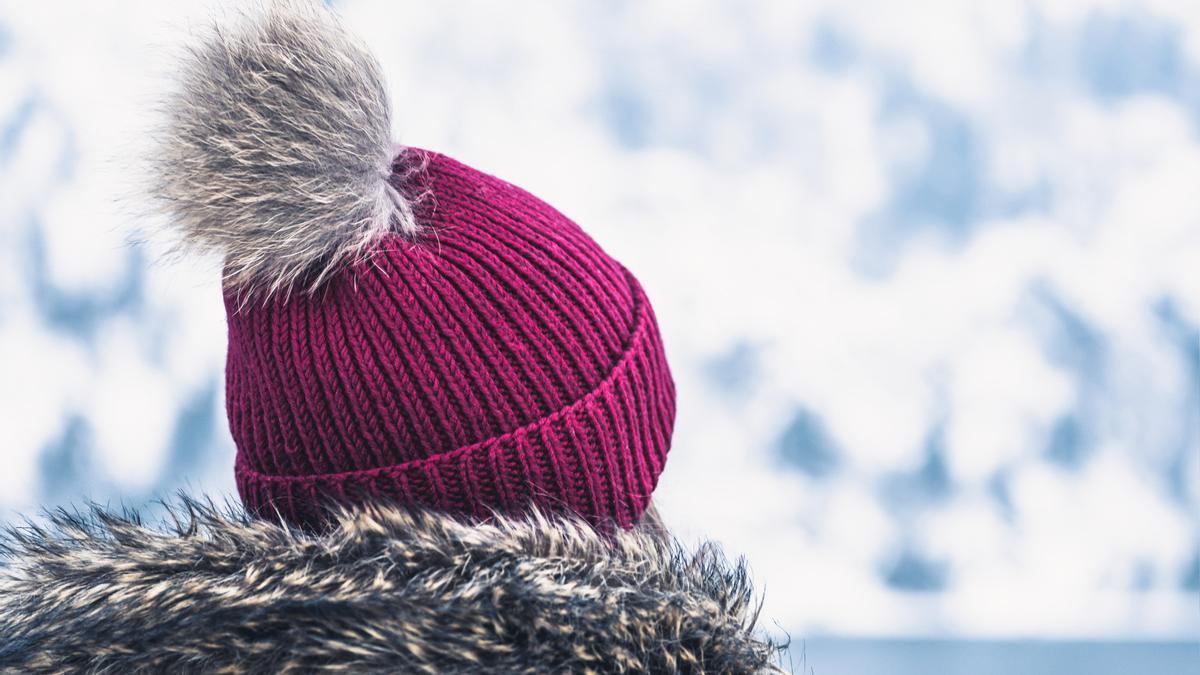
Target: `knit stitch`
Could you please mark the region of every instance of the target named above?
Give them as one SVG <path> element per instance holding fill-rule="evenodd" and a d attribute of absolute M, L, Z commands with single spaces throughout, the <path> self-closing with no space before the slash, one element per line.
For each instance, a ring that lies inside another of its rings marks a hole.
<path fill-rule="evenodd" d="M 596 525 L 633 526 L 645 509 L 667 458 L 674 417 L 674 388 L 653 311 L 639 282 L 569 219 L 526 191 L 437 153 L 408 149 L 393 164 L 392 186 L 412 201 L 418 234 L 388 233 L 374 242 L 367 258 L 337 272 L 315 292 L 277 295 L 261 303 L 243 303 L 234 287 L 226 291 L 229 338 L 226 393 L 230 427 L 237 446 L 236 481 L 245 504 L 257 514 L 306 524 L 320 521 L 326 501 L 357 503 L 372 495 L 485 519 L 495 512 L 518 512 L 531 505 L 573 511 Z"/>

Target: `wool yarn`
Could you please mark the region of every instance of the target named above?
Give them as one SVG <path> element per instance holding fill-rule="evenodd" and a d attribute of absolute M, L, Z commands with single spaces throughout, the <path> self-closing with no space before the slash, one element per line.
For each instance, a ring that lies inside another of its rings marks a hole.
<path fill-rule="evenodd" d="M 379 65 L 324 6 L 284 1 L 215 29 L 191 51 L 168 109 L 156 162 L 156 190 L 185 246 L 223 255 L 228 334 L 226 406 L 237 453 L 235 471 L 239 494 L 252 513 L 303 524 L 320 523 L 329 505 L 382 499 L 481 518 L 528 508 L 571 511 L 598 526 L 632 527 L 646 508 L 668 456 L 675 412 L 674 387 L 653 310 L 638 280 L 571 220 L 527 191 L 436 152 L 394 146 L 389 139 L 390 109 Z"/>

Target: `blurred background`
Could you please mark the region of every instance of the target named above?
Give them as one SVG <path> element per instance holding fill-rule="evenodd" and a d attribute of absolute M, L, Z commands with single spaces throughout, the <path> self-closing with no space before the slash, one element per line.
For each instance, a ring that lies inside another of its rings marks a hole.
<path fill-rule="evenodd" d="M 679 414 L 672 456 L 656 497 L 666 519 L 687 540 L 710 536 L 749 560 L 765 601 L 766 628 L 792 638 L 796 672 L 1196 672 L 1200 649 L 1200 7 L 1188 0 L 645 2 L 432 3 L 347 0 L 333 3 L 382 60 L 396 108 L 396 137 L 405 144 L 436 149 L 529 189 L 572 217 L 639 276 L 656 304 L 679 389 Z M 0 429 L 4 430 L 0 520 L 89 499 L 140 507 L 178 490 L 233 496 L 233 450 L 223 410 L 224 319 L 215 260 L 168 265 L 130 234 L 156 225 L 139 203 L 133 175 L 174 50 L 229 3 L 68 2 L 0 0 Z"/>

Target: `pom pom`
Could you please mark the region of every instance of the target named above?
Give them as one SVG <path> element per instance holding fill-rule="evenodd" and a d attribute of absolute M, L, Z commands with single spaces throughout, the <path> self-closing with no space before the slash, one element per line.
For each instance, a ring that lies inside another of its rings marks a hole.
<path fill-rule="evenodd" d="M 225 286 L 245 295 L 271 295 L 301 287 L 311 291 L 336 270 L 368 254 L 370 242 L 387 232 L 413 233 L 417 230 L 409 203 L 388 183 L 396 148 L 390 138 L 390 110 L 379 64 L 325 8 L 293 0 L 264 5 L 230 26 L 211 26 L 203 40 L 188 50 L 176 92 L 166 103 L 166 118 L 154 160 L 154 193 L 164 202 L 185 248 L 220 251 L 225 257 Z"/>

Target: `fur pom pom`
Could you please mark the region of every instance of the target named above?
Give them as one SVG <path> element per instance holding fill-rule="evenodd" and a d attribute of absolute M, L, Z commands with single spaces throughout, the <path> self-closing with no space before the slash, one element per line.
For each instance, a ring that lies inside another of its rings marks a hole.
<path fill-rule="evenodd" d="M 333 271 L 365 255 L 372 240 L 386 232 L 415 233 L 416 227 L 409 204 L 388 182 L 395 149 L 390 136 L 390 110 L 379 64 L 324 8 L 296 0 L 286 0 L 259 7 L 233 24 L 213 26 L 203 40 L 188 51 L 177 91 L 167 102 L 165 124 L 154 160 L 154 193 L 164 202 L 185 247 L 219 251 L 225 256 L 225 286 L 247 297 L 316 288 Z"/>

